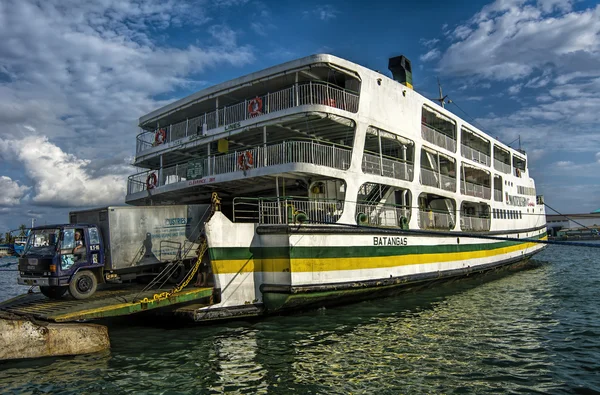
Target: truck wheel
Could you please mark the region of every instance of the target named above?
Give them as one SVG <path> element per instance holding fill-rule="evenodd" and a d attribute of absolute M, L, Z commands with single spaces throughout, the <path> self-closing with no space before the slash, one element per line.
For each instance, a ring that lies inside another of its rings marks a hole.
<path fill-rule="evenodd" d="M 60 299 L 66 292 L 68 288 L 69 287 L 49 286 L 40 286 L 40 290 L 42 294 L 49 298 L 54 299 Z"/>
<path fill-rule="evenodd" d="M 69 285 L 69 291 L 72 296 L 76 299 L 80 300 L 85 299 L 91 296 L 95 293 L 97 286 L 97 281 L 96 277 L 94 273 L 88 270 L 83 270 L 76 273 L 72 279 Z"/>
<path fill-rule="evenodd" d="M 187 273 L 185 265 L 183 263 L 179 263 L 172 273 L 168 280 L 169 285 L 170 284 L 179 284 L 185 277 Z"/>

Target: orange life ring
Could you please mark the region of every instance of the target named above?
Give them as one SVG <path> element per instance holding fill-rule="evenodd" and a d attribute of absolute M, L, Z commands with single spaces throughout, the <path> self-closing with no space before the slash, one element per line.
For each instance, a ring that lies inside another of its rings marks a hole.
<path fill-rule="evenodd" d="M 262 114 L 263 103 L 261 98 L 257 96 L 249 102 L 248 107 L 248 112 L 251 117 L 254 117 Z"/>
<path fill-rule="evenodd" d="M 237 164 L 239 169 L 244 171 L 247 170 L 253 166 L 253 157 L 251 152 L 249 151 L 245 151 L 247 152 L 241 153 L 238 157 Z"/>
<path fill-rule="evenodd" d="M 161 128 L 155 133 L 154 146 L 159 145 L 165 142 L 166 140 L 166 132 L 165 130 Z"/>
<path fill-rule="evenodd" d="M 147 190 L 154 189 L 157 185 L 158 179 L 156 173 L 152 172 L 154 173 L 149 174 L 146 181 L 146 188 Z"/>

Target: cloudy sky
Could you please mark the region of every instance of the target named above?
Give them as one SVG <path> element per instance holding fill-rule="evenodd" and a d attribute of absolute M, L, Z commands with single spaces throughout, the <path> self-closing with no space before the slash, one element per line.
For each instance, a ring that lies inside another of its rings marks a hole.
<path fill-rule="evenodd" d="M 436 97 L 438 77 L 452 102 L 447 108 L 508 144 L 520 136 L 522 147 L 528 152 L 531 171 L 548 204 L 564 213 L 585 213 L 600 207 L 600 6 L 588 1 L 564 0 L 469 2 L 424 0 L 419 2 L 376 0 L 350 7 L 348 1 L 310 1 L 200 0 L 187 2 L 176 0 L 81 0 L 2 0 L 0 8 L 0 233 L 22 224 L 66 222 L 69 209 L 123 203 L 127 176 L 135 172 L 130 166 L 134 154 L 137 119 L 149 111 L 178 98 L 223 81 L 312 53 L 331 53 L 380 71 L 387 70 L 387 57 L 403 54 L 412 59 L 415 89 L 430 98 Z"/>

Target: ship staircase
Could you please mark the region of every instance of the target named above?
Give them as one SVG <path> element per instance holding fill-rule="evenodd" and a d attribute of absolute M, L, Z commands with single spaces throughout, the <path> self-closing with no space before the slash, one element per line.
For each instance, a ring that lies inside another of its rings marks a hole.
<path fill-rule="evenodd" d="M 185 245 L 183 254 L 178 254 L 178 258 L 169 263 L 150 283 L 144 286 L 125 284 L 106 284 L 105 289 L 100 289 L 88 299 L 78 300 L 66 296 L 61 299 L 50 299 L 38 292 L 24 294 L 0 303 L 0 312 L 8 313 L 10 317 L 53 322 L 64 322 L 83 321 L 129 315 L 154 310 L 158 313 L 173 310 L 193 304 L 195 308 L 210 306 L 215 303 L 215 289 L 211 287 L 202 287 L 190 286 L 190 282 L 194 279 L 208 250 L 207 241 L 198 228 L 199 237 L 196 242 Z M 197 257 L 191 267 L 186 268 L 181 257 L 188 255 L 192 248 L 196 248 Z M 220 208 L 215 202 L 216 194 L 213 194 L 213 206 L 205 212 L 198 226 L 202 225 L 207 222 L 215 211 L 215 207 Z M 174 285 L 170 284 L 174 278 L 182 278 Z"/>

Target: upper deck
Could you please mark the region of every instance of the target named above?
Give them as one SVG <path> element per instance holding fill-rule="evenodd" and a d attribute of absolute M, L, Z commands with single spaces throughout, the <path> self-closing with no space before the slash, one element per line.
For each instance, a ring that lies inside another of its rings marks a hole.
<path fill-rule="evenodd" d="M 193 150 L 199 140 L 206 140 L 213 136 L 231 135 L 259 122 L 265 122 L 308 110 L 333 110 L 341 115 L 358 111 L 360 79 L 350 62 L 330 55 L 314 55 L 276 66 L 210 87 L 154 111 L 140 118 L 139 123 L 141 130 L 136 139 L 136 166 L 152 168 L 158 155 L 166 155 L 175 150 Z"/>
<path fill-rule="evenodd" d="M 143 132 L 137 137 L 136 166 L 147 169 L 129 177 L 127 201 L 132 204 L 158 204 L 204 202 L 214 190 L 230 201 L 240 195 L 251 197 L 289 195 L 321 199 L 326 196 L 347 201 L 376 198 L 369 193 L 373 185 L 382 185 L 387 192 L 368 204 L 393 201 L 396 191 L 410 191 L 411 195 L 396 194 L 405 208 L 426 204 L 433 199 L 457 199 L 434 209 L 477 211 L 491 217 L 492 208 L 514 204 L 528 206 L 535 195 L 534 181 L 529 176 L 526 154 L 497 140 L 416 92 L 409 86 L 380 73 L 331 55 L 314 55 L 277 66 L 211 87 L 141 117 L 140 122 Z M 516 211 L 509 214 L 493 208 L 494 216 L 517 219 Z M 456 218 L 449 214 L 444 226 L 456 223 Z M 326 192 L 313 194 L 308 185 Z M 354 221 L 354 214 L 348 214 L 348 219 Z"/>

